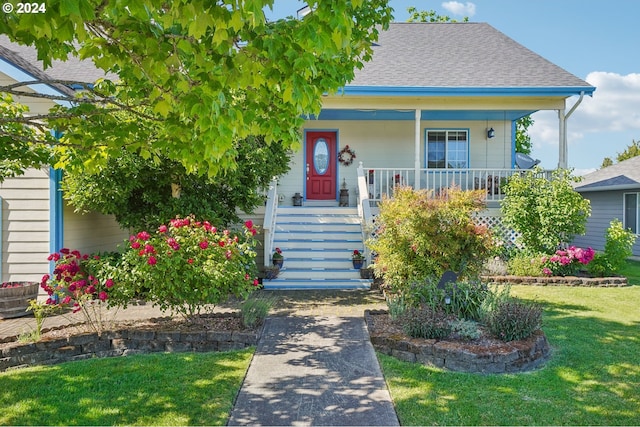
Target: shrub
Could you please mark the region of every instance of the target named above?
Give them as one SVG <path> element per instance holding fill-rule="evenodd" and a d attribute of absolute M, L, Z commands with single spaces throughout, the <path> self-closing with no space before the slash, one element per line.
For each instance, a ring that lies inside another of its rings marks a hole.
<path fill-rule="evenodd" d="M 115 291 L 113 279 L 105 274 L 91 274 L 91 269 L 87 267 L 95 257 L 91 257 L 87 254 L 82 254 L 76 250 L 72 251 L 64 247 L 58 252 L 52 254 L 48 257 L 49 261 L 54 261 L 55 265 L 52 277 L 48 274 L 44 275 L 41 282 L 41 287 L 49 294 L 46 304 L 61 307 L 72 306 L 74 313 L 81 312 L 88 328 L 100 334 L 104 330 L 105 322 L 103 310 L 111 294 Z"/>
<path fill-rule="evenodd" d="M 632 248 L 637 237 L 629 230 L 625 230 L 622 223 L 618 220 L 614 218 L 606 231 L 606 239 L 604 253 L 600 253 L 596 254 L 595 258 L 588 266 L 588 271 L 595 276 L 616 275 L 624 265 L 627 258 L 632 255 Z"/>
<path fill-rule="evenodd" d="M 453 336 L 458 338 L 464 341 L 471 341 L 480 338 L 481 334 L 477 322 L 469 320 L 458 319 L 451 322 L 451 327 Z"/>
<path fill-rule="evenodd" d="M 505 197 L 502 202 L 503 221 L 521 234 L 521 240 L 528 250 L 545 253 L 553 253 L 558 247 L 571 241 L 574 235 L 584 234 L 586 227 L 586 221 L 590 214 L 590 202 L 573 189 L 572 183 L 577 181 L 568 170 L 555 170 L 550 181 L 545 176 L 539 167 L 522 174 L 514 174 L 509 180 L 505 189 Z"/>
<path fill-rule="evenodd" d="M 458 188 L 451 188 L 435 196 L 429 191 L 416 191 L 408 187 L 397 187 L 393 199 L 386 199 L 381 203 L 378 221 L 380 225 L 377 237 L 368 241 L 367 245 L 378 255 L 374 265 L 377 277 L 384 275 L 386 283 L 394 290 L 401 291 L 407 288 L 413 281 L 422 281 L 430 277 L 440 277 L 446 269 L 454 271 L 463 277 L 475 277 L 481 270 L 483 263 L 491 253 L 492 241 L 488 228 L 475 224 L 472 214 L 484 208 L 483 198 L 487 195 L 482 191 L 463 191 Z"/>
<path fill-rule="evenodd" d="M 506 300 L 498 303 L 489 315 L 487 319 L 487 326 L 492 334 L 502 341 L 511 341 L 524 339 L 528 337 L 541 327 L 542 321 L 542 309 L 540 305 L 532 303 L 527 303 L 515 300 Z"/>
<path fill-rule="evenodd" d="M 508 265 L 507 269 L 509 274 L 520 276 L 533 276 L 535 277 L 543 275 L 543 271 L 545 258 L 548 258 L 546 254 L 526 251 L 520 251 L 508 261 Z"/>
<path fill-rule="evenodd" d="M 543 274 L 549 276 L 553 275 L 558 276 L 567 276 L 574 275 L 582 268 L 587 266 L 594 259 L 595 251 L 591 248 L 584 249 L 573 246 L 571 246 L 565 250 L 557 250 L 554 255 L 549 257 L 542 257 L 543 266 L 542 271 Z"/>
<path fill-rule="evenodd" d="M 418 307 L 409 307 L 399 319 L 406 334 L 412 337 L 416 338 L 437 339 L 447 337 L 451 332 L 451 326 L 450 322 L 456 318 L 446 314 L 443 310 L 437 309 L 427 305 L 422 305 Z"/>
<path fill-rule="evenodd" d="M 399 319 L 405 312 L 407 308 L 407 304 L 403 295 L 396 295 L 394 296 L 390 296 L 386 298 L 386 302 L 389 310 L 389 314 L 392 320 L 395 321 Z"/>
<path fill-rule="evenodd" d="M 489 291 L 486 285 L 479 282 L 471 281 L 462 281 L 446 284 L 445 289 L 438 288 L 435 279 L 428 279 L 423 282 L 413 282 L 406 293 L 406 304 L 413 307 L 423 306 L 425 305 L 437 310 L 441 310 L 458 318 L 472 320 L 477 320 L 481 318 L 482 312 L 481 306 Z"/>
<path fill-rule="evenodd" d="M 243 299 L 258 286 L 254 235 L 256 231 L 251 221 L 247 221 L 241 232 L 235 234 L 228 230 L 219 230 L 208 222 L 195 221 L 193 217 L 173 219 L 168 225 L 161 225 L 155 233 L 151 234 L 146 231 L 142 231 L 130 237 L 128 248 L 123 255 L 123 270 L 125 274 L 120 275 L 119 280 L 130 289 L 129 294 L 140 294 L 164 310 L 168 309 L 189 318 L 199 313 L 207 305 L 215 305 L 225 301 L 232 295 Z"/>
<path fill-rule="evenodd" d="M 241 304 L 241 314 L 243 326 L 251 329 L 260 325 L 263 323 L 275 301 L 275 298 L 271 297 L 262 297 L 256 298 L 250 297 Z"/>

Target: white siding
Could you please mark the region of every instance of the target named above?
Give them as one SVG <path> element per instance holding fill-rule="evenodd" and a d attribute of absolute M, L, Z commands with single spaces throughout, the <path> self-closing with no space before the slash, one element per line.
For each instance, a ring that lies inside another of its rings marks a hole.
<path fill-rule="evenodd" d="M 47 260 L 49 249 L 49 177 L 46 171 L 30 169 L 22 177 L 6 179 L 0 186 L 0 197 L 2 197 L 2 260 L 2 274 L 1 281 L 40 281 L 42 275 L 47 273 L 49 269 L 49 264 Z"/>
<path fill-rule="evenodd" d="M 63 234 L 64 246 L 72 250 L 77 250 L 83 253 L 91 254 L 91 253 L 116 250 L 129 236 L 129 232 L 120 228 L 119 224 L 115 221 L 114 217 L 92 212 L 84 214 L 75 213 L 72 207 L 65 205 L 63 213 L 64 230 Z"/>
<path fill-rule="evenodd" d="M 415 152 L 415 123 L 411 121 L 333 121 L 311 120 L 306 122 L 303 130 L 336 130 L 338 134 L 338 151 L 348 144 L 357 156 L 353 164 L 347 167 L 340 165 L 338 169 L 338 179 L 340 184 L 346 179 L 350 196 L 350 205 L 355 206 L 356 196 L 356 172 L 359 162 L 363 162 L 365 168 L 413 168 Z M 425 168 L 425 129 L 454 129 L 469 130 L 470 148 L 470 168 L 511 168 L 511 123 L 485 122 L 442 121 L 438 122 L 423 120 L 420 125 L 420 166 Z M 304 140 L 300 149 L 292 156 L 291 171 L 280 180 L 278 192 L 285 198 L 281 205 L 292 206 L 292 197 L 297 191 L 304 195 Z M 486 130 L 489 126 L 496 130 L 496 136 L 491 139 L 486 139 Z"/>

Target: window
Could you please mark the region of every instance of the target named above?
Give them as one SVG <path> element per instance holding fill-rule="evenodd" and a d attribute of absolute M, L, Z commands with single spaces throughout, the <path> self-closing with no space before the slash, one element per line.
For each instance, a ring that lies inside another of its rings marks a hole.
<path fill-rule="evenodd" d="M 633 233 L 638 234 L 638 217 L 639 219 L 638 210 L 638 199 L 639 201 L 638 193 L 625 193 L 623 201 L 624 201 L 624 219 L 623 223 L 625 229 L 630 229 Z"/>
<path fill-rule="evenodd" d="M 439 130 L 435 131 L 427 131 L 427 168 L 453 168 L 457 169 L 468 168 L 468 132 L 461 130 Z"/>

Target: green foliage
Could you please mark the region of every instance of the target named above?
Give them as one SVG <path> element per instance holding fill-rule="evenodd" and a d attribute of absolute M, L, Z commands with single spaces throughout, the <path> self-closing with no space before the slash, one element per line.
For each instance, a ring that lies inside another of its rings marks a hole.
<path fill-rule="evenodd" d="M 385 199 L 381 204 L 378 219 L 380 226 L 377 237 L 367 242 L 368 247 L 378 255 L 374 265 L 377 277 L 384 275 L 386 283 L 395 290 L 404 291 L 414 282 L 420 282 L 433 277 L 441 277 L 445 270 L 457 271 L 461 277 L 474 277 L 481 269 L 484 261 L 491 254 L 492 242 L 489 230 L 475 223 L 472 216 L 484 207 L 483 191 L 463 191 L 456 188 L 452 188 L 436 197 L 425 191 L 415 191 L 409 187 L 397 187 L 393 199 Z"/>
<path fill-rule="evenodd" d="M 411 6 L 406 9 L 410 16 L 407 21 L 408 22 L 458 22 L 457 20 L 453 19 L 446 15 L 442 15 L 438 14 L 435 10 L 422 10 L 418 11 L 416 7 Z M 464 17 L 462 22 L 469 22 L 469 17 Z"/>
<path fill-rule="evenodd" d="M 27 311 L 33 312 L 36 323 L 35 328 L 30 332 L 19 337 L 19 342 L 29 341 L 36 342 L 40 340 L 42 333 L 42 328 L 47 317 L 58 312 L 59 311 L 57 306 L 36 300 L 29 300 L 29 306 L 27 307 Z"/>
<path fill-rule="evenodd" d="M 28 112 L 28 107 L 15 103 L 11 95 L 0 92 L 0 183 L 6 178 L 18 176 L 24 173 L 24 169 L 32 167 L 38 168 L 49 164 L 51 153 L 49 146 L 54 140 L 48 131 L 25 125 L 21 120 Z"/>
<path fill-rule="evenodd" d="M 623 152 L 616 155 L 616 161 L 619 162 L 630 159 L 639 155 L 640 155 L 640 140 L 637 141 L 633 139 L 631 144 L 627 146 Z M 602 168 L 609 166 L 613 164 L 613 160 L 607 156 L 603 161 L 601 167 Z"/>
<path fill-rule="evenodd" d="M 386 301 L 390 316 L 393 322 L 399 319 L 405 312 L 407 308 L 407 303 L 404 296 L 400 294 L 392 296 L 387 296 Z"/>
<path fill-rule="evenodd" d="M 261 190 L 267 188 L 273 177 L 286 173 L 289 169 L 289 152 L 279 143 L 266 144 L 264 137 L 249 137 L 234 144 L 236 168 L 215 179 L 188 173 L 182 164 L 164 157 L 159 160 L 145 159 L 141 156 L 122 149 L 117 157 L 110 158 L 94 175 L 82 170 L 73 170 L 65 174 L 62 183 L 65 196 L 78 212 L 95 211 L 105 214 L 113 214 L 121 227 L 137 229 L 151 228 L 178 216 L 193 215 L 199 218 L 207 218 L 214 223 L 225 225 L 241 221 L 236 213 L 238 209 L 248 213 L 265 202 Z M 179 198 L 172 190 L 172 185 L 179 187 Z"/>
<path fill-rule="evenodd" d="M 235 234 L 227 230 L 219 230 L 206 221 L 200 222 L 191 217 L 171 220 L 169 225 L 162 225 L 152 234 L 144 230 L 130 237 L 128 248 L 124 253 L 121 273 L 118 277 L 118 285 L 130 289 L 130 293 L 141 295 L 164 311 L 168 309 L 181 314 L 188 319 L 200 313 L 205 306 L 218 304 L 225 301 L 232 295 L 244 299 L 258 284 L 255 260 L 255 229 L 251 221 L 247 221 L 241 232 Z"/>
<path fill-rule="evenodd" d="M 417 338 L 436 339 L 443 338 L 449 335 L 452 331 L 451 322 L 454 318 L 443 311 L 432 307 L 428 305 L 422 305 L 417 307 L 409 307 L 399 319 L 406 334 L 412 337 Z"/>
<path fill-rule="evenodd" d="M 163 0 L 148 0 L 125 5 L 116 0 L 66 0 L 47 4 L 46 14 L 4 14 L 0 22 L 0 32 L 13 40 L 36 48 L 45 68 L 55 59 L 65 60 L 70 55 L 93 61 L 98 68 L 118 76 L 117 83 L 104 78 L 93 87 L 87 87 L 82 98 L 69 97 L 73 107 L 57 106 L 42 121 L 50 128 L 65 133 L 58 146 L 58 164 L 81 168 L 105 164 L 108 158 L 119 156 L 122 146 L 146 158 L 166 157 L 181 163 L 188 173 L 208 174 L 211 178 L 235 166 L 234 142 L 255 135 L 265 135 L 269 144 L 280 140 L 285 148 L 298 148 L 300 141 L 299 130 L 306 115 L 319 113 L 323 94 L 332 94 L 354 78 L 355 70 L 371 59 L 379 31 L 387 28 L 393 16 L 387 0 L 367 0 L 309 1 L 314 12 L 303 19 L 266 20 L 262 9 L 273 6 L 273 0 L 248 0 L 240 2 L 167 2 Z"/>
<path fill-rule="evenodd" d="M 602 162 L 602 163 L 600 167 L 602 169 L 609 166 L 613 165 L 613 160 L 609 157 L 605 157 Z"/>
<path fill-rule="evenodd" d="M 262 296 L 260 297 L 249 297 L 241 304 L 241 314 L 243 326 L 250 329 L 254 328 L 264 323 L 265 319 L 275 302 L 275 297 L 266 297 Z"/>
<path fill-rule="evenodd" d="M 530 154 L 532 148 L 531 139 L 528 133 L 528 129 L 534 124 L 534 120 L 533 120 L 530 115 L 521 118 L 516 121 L 516 152 L 526 154 Z"/>
<path fill-rule="evenodd" d="M 487 318 L 487 325 L 491 333 L 501 340 L 509 342 L 509 341 L 520 340 L 527 338 L 542 326 L 542 307 L 538 304 L 514 300 L 506 300 L 498 303 Z"/>
<path fill-rule="evenodd" d="M 459 281 L 455 283 L 447 283 L 444 290 L 437 287 L 437 280 L 433 279 L 422 282 L 414 282 L 404 296 L 404 300 L 408 306 L 416 307 L 421 306 L 429 306 L 434 309 L 443 311 L 457 318 L 471 320 L 479 320 L 482 316 L 482 306 L 489 293 L 487 286 L 479 282 L 471 281 Z"/>
<path fill-rule="evenodd" d="M 507 269 L 509 274 L 519 276 L 527 276 L 538 277 L 543 275 L 544 261 L 546 254 L 542 253 L 526 251 L 519 251 L 516 255 L 509 259 Z"/>
<path fill-rule="evenodd" d="M 573 189 L 572 183 L 577 181 L 568 170 L 555 170 L 549 180 L 540 168 L 536 168 L 523 174 L 514 174 L 509 180 L 505 189 L 505 197 L 502 202 L 503 221 L 521 234 L 521 241 L 529 250 L 546 253 L 554 253 L 559 245 L 570 242 L 575 235 L 583 234 L 586 229 L 586 223 L 591 211 L 589 200 L 585 199 Z"/>
<path fill-rule="evenodd" d="M 464 341 L 471 341 L 480 338 L 481 333 L 478 327 L 478 323 L 474 321 L 470 320 L 459 319 L 451 322 L 452 335 Z"/>
<path fill-rule="evenodd" d="M 589 273 L 595 276 L 601 276 L 618 274 L 622 268 L 626 266 L 626 259 L 632 255 L 632 248 L 636 239 L 636 235 L 629 230 L 624 229 L 622 222 L 617 219 L 613 219 L 606 231 L 606 240 L 604 249 L 604 253 L 597 253 L 593 261 L 587 265 Z"/>

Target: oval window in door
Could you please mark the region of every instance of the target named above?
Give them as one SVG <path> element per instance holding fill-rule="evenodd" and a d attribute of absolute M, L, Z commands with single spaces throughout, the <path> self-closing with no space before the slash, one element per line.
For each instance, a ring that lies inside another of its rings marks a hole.
<path fill-rule="evenodd" d="M 329 151 L 327 141 L 323 138 L 319 138 L 315 143 L 314 147 L 313 158 L 315 172 L 319 175 L 324 175 L 327 171 L 329 167 Z"/>

